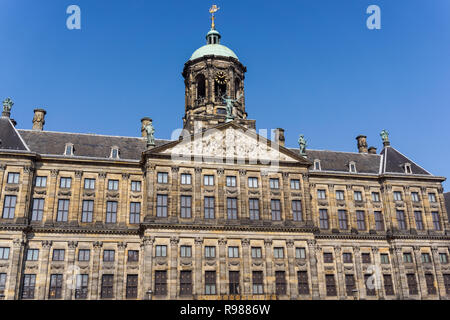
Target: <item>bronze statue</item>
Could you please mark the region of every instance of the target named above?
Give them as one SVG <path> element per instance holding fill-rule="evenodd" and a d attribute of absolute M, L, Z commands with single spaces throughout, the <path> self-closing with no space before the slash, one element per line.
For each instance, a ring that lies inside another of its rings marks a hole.
<path fill-rule="evenodd" d="M 147 136 L 147 147 L 151 146 L 155 146 L 155 141 L 154 136 L 155 130 L 152 124 L 152 123 L 151 119 L 150 122 L 143 128 L 146 130 Z"/>
<path fill-rule="evenodd" d="M 226 111 L 227 113 L 226 118 L 226 122 L 229 122 L 234 120 L 233 109 L 235 103 L 239 101 L 242 96 L 242 94 L 240 94 L 237 99 L 231 99 L 231 97 L 225 95 L 221 95 L 223 100 L 226 104 Z"/>
<path fill-rule="evenodd" d="M 307 142 L 305 138 L 304 139 L 304 135 L 300 135 L 300 137 L 298 141 L 300 149 L 300 154 L 302 155 L 306 155 L 306 150 Z"/>

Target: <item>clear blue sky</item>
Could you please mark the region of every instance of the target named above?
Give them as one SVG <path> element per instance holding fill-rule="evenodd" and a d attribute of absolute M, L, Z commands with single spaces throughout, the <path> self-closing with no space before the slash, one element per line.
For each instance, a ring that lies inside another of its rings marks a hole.
<path fill-rule="evenodd" d="M 248 69 L 246 80 L 246 101 L 249 118 L 256 119 L 258 128 L 286 128 L 287 146 L 296 147 L 299 133 L 304 133 L 311 149 L 355 151 L 357 134 L 368 135 L 368 143 L 381 149 L 380 131 L 385 128 L 389 131 L 392 145 L 434 174 L 450 177 L 450 110 L 450 0 L 358 0 L 234 1 L 216 1 L 222 10 L 217 14 L 217 29 L 222 33 L 222 43 L 233 49 Z M 212 1 L 86 0 L 0 0 L 0 99 L 11 96 L 15 102 L 12 115 L 18 122 L 18 128 L 30 128 L 34 108 L 43 106 L 47 111 L 45 130 L 136 136 L 140 133 L 140 119 L 144 116 L 153 117 L 158 138 L 169 138 L 173 129 L 181 127 L 184 108 L 184 85 L 181 73 L 183 66 L 194 50 L 203 45 L 210 23 L 208 10 Z M 73 3 L 82 9 L 82 31 L 69 31 L 66 27 L 66 8 Z M 382 12 L 382 29 L 374 31 L 366 29 L 366 8 L 372 4 L 380 5 Z M 450 190 L 450 184 L 445 182 L 446 190 Z"/>

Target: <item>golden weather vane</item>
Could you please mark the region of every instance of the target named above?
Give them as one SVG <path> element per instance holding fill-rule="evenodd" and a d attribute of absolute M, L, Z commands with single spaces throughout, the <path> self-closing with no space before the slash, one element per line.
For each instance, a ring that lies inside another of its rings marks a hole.
<path fill-rule="evenodd" d="M 211 28 L 214 29 L 215 29 L 215 13 L 221 9 L 216 5 L 212 5 L 212 6 L 209 10 L 210 14 L 211 12 L 212 18 L 211 16 L 212 23 Z"/>

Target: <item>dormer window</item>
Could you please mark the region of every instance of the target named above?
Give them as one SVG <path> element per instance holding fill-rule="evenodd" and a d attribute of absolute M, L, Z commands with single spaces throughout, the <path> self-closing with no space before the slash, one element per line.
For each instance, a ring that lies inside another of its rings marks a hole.
<path fill-rule="evenodd" d="M 407 174 L 412 174 L 411 164 L 410 163 L 406 163 L 404 166 L 405 172 Z"/>
<path fill-rule="evenodd" d="M 321 171 L 321 167 L 320 160 L 316 159 L 315 161 L 314 159 L 314 170 Z"/>
<path fill-rule="evenodd" d="M 71 143 L 67 143 L 65 146 L 65 150 L 64 155 L 67 156 L 73 156 L 74 152 L 73 144 Z"/>
<path fill-rule="evenodd" d="M 350 173 L 354 173 L 358 172 L 356 170 L 356 166 L 355 162 L 350 162 L 349 165 L 349 171 Z"/>
<path fill-rule="evenodd" d="M 115 159 L 119 159 L 119 148 L 117 146 L 113 146 L 115 147 L 112 147 L 111 151 L 110 158 Z"/>

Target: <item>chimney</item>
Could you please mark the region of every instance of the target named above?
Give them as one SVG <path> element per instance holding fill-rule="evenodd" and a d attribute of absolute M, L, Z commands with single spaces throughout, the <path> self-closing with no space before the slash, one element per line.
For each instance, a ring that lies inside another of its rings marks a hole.
<path fill-rule="evenodd" d="M 275 131 L 275 142 L 280 145 L 280 146 L 285 147 L 285 130 L 281 128 L 277 128 Z"/>
<path fill-rule="evenodd" d="M 368 153 L 371 154 L 377 154 L 377 148 L 372 146 L 368 149 Z"/>
<path fill-rule="evenodd" d="M 46 112 L 44 109 L 35 109 L 34 112 L 34 116 L 32 121 L 33 123 L 32 130 L 41 131 L 43 130 L 45 122 L 45 118 Z"/>
<path fill-rule="evenodd" d="M 141 133 L 142 137 L 147 137 L 147 134 L 145 128 L 145 127 L 153 120 L 147 117 L 145 117 L 141 119 Z"/>
<path fill-rule="evenodd" d="M 358 135 L 360 136 L 356 137 L 358 150 L 359 153 L 368 153 L 367 137 L 363 135 Z"/>

